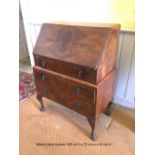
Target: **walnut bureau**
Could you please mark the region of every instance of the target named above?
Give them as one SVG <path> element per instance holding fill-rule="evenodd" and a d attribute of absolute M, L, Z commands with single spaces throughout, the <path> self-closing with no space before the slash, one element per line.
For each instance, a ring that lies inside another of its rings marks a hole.
<path fill-rule="evenodd" d="M 52 100 L 81 114 L 86 117 L 91 127 L 91 132 L 90 136 L 94 141 L 96 138 L 95 129 L 95 125 L 96 121 L 102 112 L 107 112 L 112 100 L 113 94 L 114 85 L 116 73 L 115 65 L 117 49 L 119 37 L 120 25 L 118 24 L 104 24 L 101 26 L 96 26 L 86 25 L 80 26 L 72 25 L 52 24 L 43 24 L 33 51 L 35 66 L 33 67 L 34 75 L 37 91 L 37 98 L 41 105 L 41 111 L 44 111 L 45 109 L 42 99 L 42 96 Z"/>

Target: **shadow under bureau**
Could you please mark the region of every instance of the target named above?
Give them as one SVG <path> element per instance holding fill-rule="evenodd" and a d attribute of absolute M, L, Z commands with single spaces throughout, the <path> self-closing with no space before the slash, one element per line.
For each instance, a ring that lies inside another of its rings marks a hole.
<path fill-rule="evenodd" d="M 108 108 L 111 103 L 112 99 L 116 73 L 115 65 L 118 42 L 119 37 L 120 25 L 118 24 L 105 24 L 97 26 L 92 26 L 88 25 L 82 26 L 68 25 L 52 24 L 48 24 L 43 24 L 36 43 L 33 53 L 35 62 L 35 66 L 33 68 L 35 80 L 37 91 L 37 97 L 40 102 L 41 106 L 41 111 L 44 111 L 45 109 L 42 99 L 43 96 L 54 101 L 79 113 L 87 117 L 87 119 L 91 127 L 91 132 L 90 136 L 94 141 L 96 138 L 95 129 L 95 125 L 96 121 L 101 113 L 104 112 L 108 114 Z"/>

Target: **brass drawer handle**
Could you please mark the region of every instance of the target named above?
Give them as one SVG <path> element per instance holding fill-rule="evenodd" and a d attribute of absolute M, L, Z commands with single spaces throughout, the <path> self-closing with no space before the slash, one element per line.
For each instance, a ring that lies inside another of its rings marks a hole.
<path fill-rule="evenodd" d="M 77 87 L 76 90 L 76 94 L 79 95 L 81 90 L 81 87 Z"/>
<path fill-rule="evenodd" d="M 78 111 L 80 108 L 80 102 L 76 102 L 76 103 L 75 105 Z"/>
<path fill-rule="evenodd" d="M 48 88 L 44 88 L 43 92 L 46 96 L 48 93 Z"/>
<path fill-rule="evenodd" d="M 83 70 L 79 70 L 78 75 L 79 78 L 81 79 L 83 76 L 84 75 L 84 71 Z"/>
<path fill-rule="evenodd" d="M 41 62 L 42 67 L 45 67 L 46 65 L 45 61 L 43 59 Z"/>

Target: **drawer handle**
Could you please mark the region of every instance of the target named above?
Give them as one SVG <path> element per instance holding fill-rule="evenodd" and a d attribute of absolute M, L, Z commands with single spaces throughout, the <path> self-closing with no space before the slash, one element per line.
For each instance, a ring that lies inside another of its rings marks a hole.
<path fill-rule="evenodd" d="M 44 88 L 44 92 L 43 92 L 46 96 L 48 93 L 48 88 Z"/>
<path fill-rule="evenodd" d="M 78 111 L 80 108 L 80 102 L 76 102 L 76 107 Z"/>
<path fill-rule="evenodd" d="M 45 81 L 45 75 L 43 73 L 41 76 L 41 80 L 44 81 Z"/>
<path fill-rule="evenodd" d="M 46 64 L 44 60 L 43 59 L 41 63 L 42 67 L 45 67 Z"/>
<path fill-rule="evenodd" d="M 82 78 L 84 74 L 84 71 L 83 70 L 79 70 L 78 75 L 79 78 Z"/>
<path fill-rule="evenodd" d="M 76 89 L 76 94 L 79 95 L 81 90 L 80 86 L 79 88 L 78 86 Z"/>

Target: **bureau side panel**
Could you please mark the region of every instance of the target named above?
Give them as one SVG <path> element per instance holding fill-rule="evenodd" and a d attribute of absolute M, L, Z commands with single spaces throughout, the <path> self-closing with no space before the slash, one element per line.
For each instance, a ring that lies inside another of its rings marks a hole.
<path fill-rule="evenodd" d="M 111 72 L 102 80 L 97 89 L 97 93 L 96 108 L 96 118 L 98 118 L 99 114 L 105 110 L 109 102 L 112 101 L 113 94 L 114 90 L 114 86 L 116 74 L 116 69 L 113 69 L 112 72 Z"/>
<path fill-rule="evenodd" d="M 120 30 L 116 29 L 114 30 L 113 30 L 111 35 L 109 39 L 103 52 L 103 55 L 100 61 L 97 71 L 97 83 L 99 83 L 108 73 L 112 71 L 112 70 L 115 66 L 116 60 L 117 52 L 119 37 L 119 31 Z"/>

